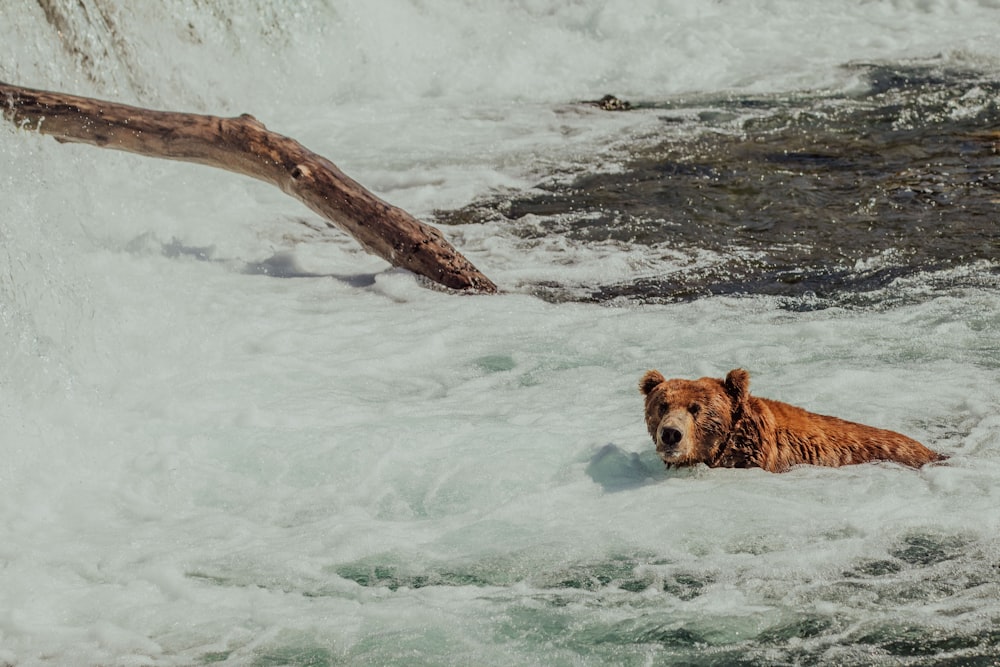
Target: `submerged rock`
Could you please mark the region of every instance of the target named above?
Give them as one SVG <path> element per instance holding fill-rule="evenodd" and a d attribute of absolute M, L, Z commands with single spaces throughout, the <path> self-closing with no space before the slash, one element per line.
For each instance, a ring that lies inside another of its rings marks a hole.
<path fill-rule="evenodd" d="M 606 94 L 600 100 L 586 101 L 586 104 L 597 107 L 603 110 L 610 111 L 624 111 L 631 110 L 632 106 L 630 102 L 620 99 L 612 94 Z"/>
<path fill-rule="evenodd" d="M 635 145 L 620 171 L 584 173 L 568 181 L 563 174 L 538 185 L 531 193 L 507 195 L 439 215 L 441 223 L 506 220 L 512 233 L 529 240 L 557 235 L 580 247 L 611 243 L 633 247 L 648 259 L 649 269 L 635 278 L 583 285 L 526 284 L 525 288 L 551 300 L 675 301 L 721 294 L 765 294 L 788 297 L 792 308 L 811 308 L 834 302 L 866 301 L 865 295 L 913 274 L 985 265 L 962 273 L 964 279 L 997 281 L 1000 237 L 995 221 L 1000 208 L 1000 150 L 998 146 L 1000 83 L 967 71 L 941 71 L 931 66 L 857 66 L 865 68 L 870 87 L 862 93 L 680 100 L 661 103 L 664 124 L 660 139 Z M 616 104 L 617 98 L 607 96 L 592 105 Z"/>

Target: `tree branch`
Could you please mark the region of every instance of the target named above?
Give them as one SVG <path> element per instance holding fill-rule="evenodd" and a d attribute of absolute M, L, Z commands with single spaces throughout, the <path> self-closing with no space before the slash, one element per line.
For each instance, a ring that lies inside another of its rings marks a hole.
<path fill-rule="evenodd" d="M 413 218 L 410 214 L 380 199 L 342 172 L 336 165 L 292 139 L 270 131 L 248 113 L 234 118 L 152 110 L 72 95 L 29 89 L 0 82 L 0 111 L 5 119 L 21 128 L 53 136 L 57 141 L 80 143 L 156 157 L 192 162 L 239 173 L 273 184 L 325 218 L 329 224 L 349 233 L 368 251 L 392 263 L 452 289 L 493 293 L 498 288 L 445 239 L 440 231 Z"/>

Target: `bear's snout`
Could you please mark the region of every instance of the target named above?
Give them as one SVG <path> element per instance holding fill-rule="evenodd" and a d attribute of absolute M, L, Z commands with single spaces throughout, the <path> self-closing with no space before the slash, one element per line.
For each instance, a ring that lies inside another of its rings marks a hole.
<path fill-rule="evenodd" d="M 665 463 L 672 463 L 688 457 L 686 439 L 686 428 L 678 419 L 667 419 L 663 420 L 656 431 L 655 440 L 656 450 Z"/>
<path fill-rule="evenodd" d="M 678 428 L 671 426 L 664 426 L 660 429 L 657 440 L 658 449 L 665 450 L 674 450 L 683 438 L 683 432 Z"/>

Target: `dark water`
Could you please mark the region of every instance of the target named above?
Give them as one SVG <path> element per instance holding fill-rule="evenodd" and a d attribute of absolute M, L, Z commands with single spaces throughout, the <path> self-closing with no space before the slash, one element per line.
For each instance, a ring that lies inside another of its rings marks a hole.
<path fill-rule="evenodd" d="M 568 183 L 557 179 L 539 184 L 532 194 L 499 196 L 458 211 L 440 214 L 439 222 L 502 219 L 524 240 L 558 233 L 577 243 L 610 242 L 670 252 L 672 259 L 690 257 L 690 267 L 623 283 L 580 285 L 530 285 L 527 289 L 552 300 L 607 301 L 613 299 L 662 302 L 725 294 L 764 294 L 788 297 L 790 307 L 858 304 L 906 298 L 890 288 L 917 273 L 937 289 L 959 284 L 998 284 L 1000 269 L 995 262 L 1000 253 L 1000 83 L 995 76 L 938 67 L 855 65 L 866 84 L 851 95 L 805 94 L 795 96 L 698 98 L 645 104 L 633 101 L 634 113 L 660 112 L 663 136 L 636 148 L 621 173 L 584 174 Z M 708 263 L 696 261 L 698 251 L 708 251 L 720 259 Z"/>

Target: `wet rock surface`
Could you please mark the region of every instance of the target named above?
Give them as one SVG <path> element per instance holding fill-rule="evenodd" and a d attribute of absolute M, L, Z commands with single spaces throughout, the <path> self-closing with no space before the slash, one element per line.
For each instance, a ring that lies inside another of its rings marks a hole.
<path fill-rule="evenodd" d="M 996 284 L 1000 279 L 996 258 L 1000 255 L 1000 81 L 985 79 L 976 73 L 923 64 L 910 66 L 853 65 L 863 83 L 853 94 L 680 99 L 657 103 L 633 103 L 634 110 L 660 114 L 664 132 L 651 143 L 635 147 L 622 170 L 540 183 L 533 192 L 499 196 L 438 217 L 441 223 L 500 219 L 525 241 L 559 234 L 576 244 L 614 243 L 669 255 L 670 266 L 627 282 L 583 285 L 536 284 L 527 289 L 552 300 L 664 302 L 715 295 L 766 294 L 791 298 L 798 308 L 813 303 L 867 303 L 871 292 L 888 288 L 904 277 L 967 267 L 943 282 Z M 714 261 L 698 261 L 708 253 Z"/>

